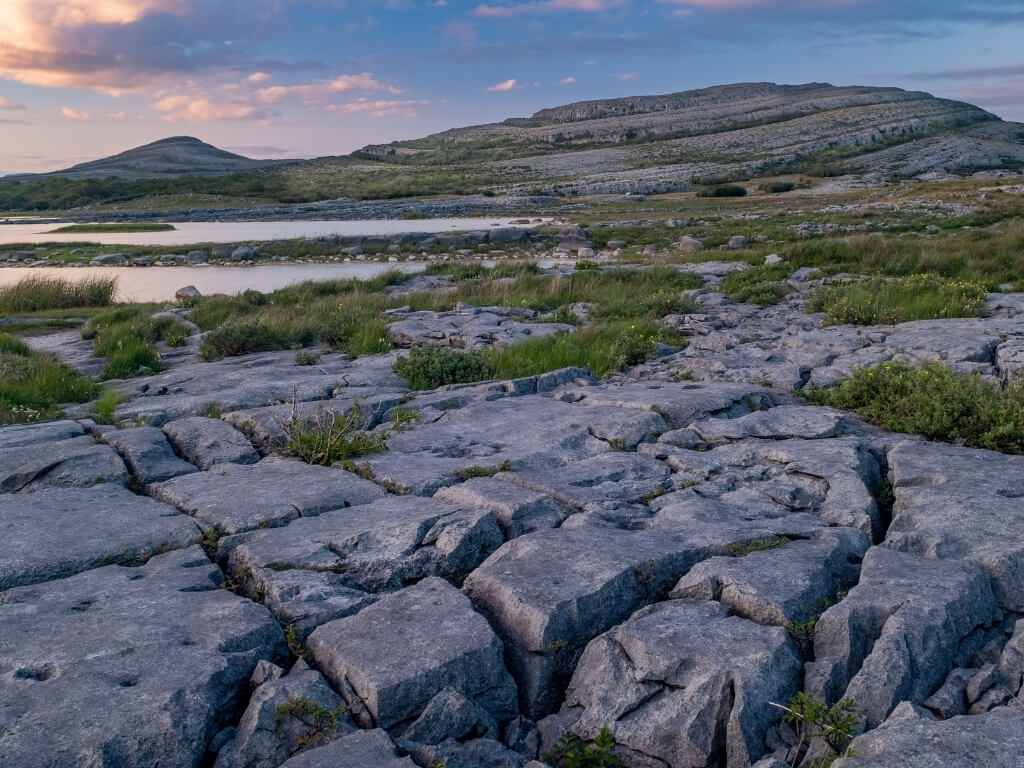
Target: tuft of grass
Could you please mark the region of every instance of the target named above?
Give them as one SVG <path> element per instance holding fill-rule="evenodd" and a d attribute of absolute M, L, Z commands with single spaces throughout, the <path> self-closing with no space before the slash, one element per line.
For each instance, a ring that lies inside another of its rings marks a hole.
<path fill-rule="evenodd" d="M 355 402 L 353 408 L 346 414 L 319 406 L 310 424 L 300 415 L 294 402 L 289 420 L 280 425 L 285 435 L 285 451 L 311 464 L 329 466 L 336 462 L 345 462 L 353 458 L 386 450 L 388 433 L 372 433 L 367 431 L 368 420 L 364 419 L 359 403 Z"/>
<path fill-rule="evenodd" d="M 750 303 L 765 306 L 777 304 L 792 290 L 784 281 L 793 270 L 792 266 L 785 264 L 767 265 L 732 273 L 724 278 L 716 290 L 725 294 L 735 302 Z"/>
<path fill-rule="evenodd" d="M 948 278 L 933 274 L 916 274 L 904 277 L 874 277 L 866 281 L 844 282 L 820 288 L 810 295 L 808 305 L 812 311 L 825 313 L 825 324 L 844 324 L 871 325 L 901 323 L 914 320 L 977 316 L 987 296 L 986 287 L 979 283 Z"/>
<path fill-rule="evenodd" d="M 20 341 L 4 333 L 0 333 L 0 424 L 22 423 L 56 418 L 62 414 L 58 404 L 72 402 L 87 402 L 96 396 L 97 386 L 74 369 L 49 356 L 33 352 Z"/>
<path fill-rule="evenodd" d="M 852 377 L 832 388 L 807 392 L 805 396 L 812 403 L 854 411 L 864 419 L 889 431 L 917 434 L 933 440 L 962 443 L 968 446 L 1015 454 L 1024 454 L 1024 383 L 1019 382 L 1003 388 L 974 374 L 964 375 L 957 374 L 938 362 L 916 367 L 889 361 L 867 369 L 857 369 Z"/>
<path fill-rule="evenodd" d="M 130 396 L 119 392 L 115 390 L 106 390 L 98 399 L 94 405 L 94 410 L 98 423 L 103 424 L 115 424 L 115 410 L 118 405 L 131 400 Z"/>
<path fill-rule="evenodd" d="M 109 306 L 112 303 L 117 290 L 117 278 L 90 277 L 79 280 L 39 275 L 26 277 L 14 284 L 0 288 L 0 313 L 32 312 L 44 310 Z"/>
<path fill-rule="evenodd" d="M 261 322 L 232 322 L 211 331 L 203 338 L 200 356 L 204 361 L 212 361 L 230 357 L 291 347 L 290 342 L 276 329 Z M 306 343 L 311 343 L 313 338 L 309 338 Z"/>
<path fill-rule="evenodd" d="M 322 358 L 320 353 L 308 350 L 301 350 L 296 353 L 294 363 L 297 366 L 313 366 L 318 364 Z"/>
<path fill-rule="evenodd" d="M 412 348 L 407 356 L 397 359 L 393 365 L 394 370 L 403 380 L 409 388 L 417 390 L 427 390 L 446 385 L 487 380 L 491 375 L 491 369 L 483 352 L 479 351 L 462 351 L 446 347 L 428 346 L 418 346 Z"/>

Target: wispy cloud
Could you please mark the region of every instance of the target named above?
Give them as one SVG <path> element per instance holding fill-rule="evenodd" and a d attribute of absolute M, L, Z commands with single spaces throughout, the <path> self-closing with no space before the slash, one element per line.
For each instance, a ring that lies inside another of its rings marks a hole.
<path fill-rule="evenodd" d="M 623 81 L 627 81 L 635 79 L 640 76 L 638 72 L 625 72 L 621 73 L 611 73 L 609 77 Z"/>
<path fill-rule="evenodd" d="M 923 72 L 905 73 L 899 76 L 903 78 L 921 80 L 972 80 L 996 78 L 998 79 L 1024 75 L 1024 64 L 1016 63 L 1007 64 L 993 67 L 949 69 L 930 72 Z"/>
<path fill-rule="evenodd" d="M 571 11 L 592 13 L 604 11 L 616 6 L 625 4 L 626 0 L 533 0 L 529 2 L 507 5 L 498 5 L 480 4 L 473 10 L 477 16 L 491 18 L 508 18 L 516 16 L 548 14 Z"/>
<path fill-rule="evenodd" d="M 263 112 L 254 105 L 241 100 L 232 100 L 220 101 L 204 96 L 193 97 L 185 94 L 176 94 L 162 98 L 153 104 L 154 109 L 164 113 L 161 119 L 167 122 L 209 123 L 222 121 L 255 119 L 263 116 Z"/>
<path fill-rule="evenodd" d="M 61 115 L 71 120 L 78 121 L 88 121 L 92 119 L 88 113 L 66 106 L 62 106 L 60 110 Z"/>
<path fill-rule="evenodd" d="M 508 92 L 522 87 L 516 78 L 512 78 L 488 87 L 486 91 L 493 92 Z"/>
<path fill-rule="evenodd" d="M 568 76 L 563 78 L 559 82 L 563 85 L 567 85 L 576 83 L 576 78 L 572 76 Z"/>
<path fill-rule="evenodd" d="M 256 97 L 263 103 L 274 104 L 288 97 L 296 97 L 308 105 L 325 102 L 336 94 L 359 90 L 368 91 L 382 91 L 394 95 L 403 95 L 404 89 L 382 82 L 369 72 L 355 74 L 344 74 L 328 80 L 321 80 L 295 85 L 278 85 L 265 87 L 256 91 Z"/>
<path fill-rule="evenodd" d="M 26 109 L 25 105 L 12 101 L 4 97 L 0 96 L 0 110 L 22 110 Z"/>
<path fill-rule="evenodd" d="M 409 118 L 414 118 L 418 116 L 417 108 L 430 104 L 429 100 L 378 100 L 358 99 L 347 103 L 327 105 L 324 110 L 335 114 L 348 115 L 368 113 L 373 117 L 399 116 Z"/>

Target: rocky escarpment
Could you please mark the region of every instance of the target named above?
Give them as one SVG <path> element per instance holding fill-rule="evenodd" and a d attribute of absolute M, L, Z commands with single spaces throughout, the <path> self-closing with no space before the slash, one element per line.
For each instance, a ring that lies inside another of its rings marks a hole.
<path fill-rule="evenodd" d="M 670 192 L 690 188 L 694 182 L 715 177 L 737 179 L 791 172 L 834 175 L 842 173 L 874 174 L 875 178 L 914 177 L 924 174 L 970 173 L 988 169 L 1018 170 L 1024 166 L 1024 126 L 1004 122 L 976 106 L 894 88 L 808 84 L 742 83 L 658 96 L 639 96 L 581 102 L 539 111 L 529 118 L 446 131 L 417 141 L 365 148 L 361 154 L 379 161 L 429 165 L 434 157 L 460 147 L 465 155 L 500 168 L 510 182 L 509 191 L 541 190 L 585 194 Z M 498 159 L 500 152 L 512 153 L 513 159 Z"/>
<path fill-rule="evenodd" d="M 797 738 L 777 709 L 799 690 L 827 702 L 849 697 L 856 705 L 855 753 L 839 766 L 1015 765 L 1021 753 L 1024 652 L 1022 458 L 877 431 L 843 412 L 807 405 L 791 396 L 792 387 L 833 381 L 855 367 L 886 359 L 942 360 L 956 369 L 1008 380 L 1018 377 L 1024 294 L 993 295 L 982 317 L 863 328 L 829 327 L 801 310 L 810 275 L 797 272 L 789 302 L 769 309 L 733 303 L 717 292 L 693 292 L 702 312 L 669 320 L 692 344 L 602 383 L 580 368 L 514 380 L 408 393 L 390 368 L 397 353 L 350 360 L 328 353 L 314 366 L 294 366 L 294 352 L 265 353 L 208 364 L 183 357 L 167 373 L 126 383 L 120 430 L 82 419 L 0 428 L 0 702 L 0 764 L 24 766 L 119 764 L 182 766 L 525 766 L 542 757 L 565 731 L 590 740 L 608 729 L 617 759 L 630 768 L 728 765 L 779 768 Z M 273 452 L 284 419 L 326 408 L 349 413 L 358 400 L 369 429 L 388 429 L 397 408 L 418 418 L 351 468 L 310 466 Z M 450 338 L 451 317 L 418 313 L 414 319 L 420 335 L 434 324 Z"/>

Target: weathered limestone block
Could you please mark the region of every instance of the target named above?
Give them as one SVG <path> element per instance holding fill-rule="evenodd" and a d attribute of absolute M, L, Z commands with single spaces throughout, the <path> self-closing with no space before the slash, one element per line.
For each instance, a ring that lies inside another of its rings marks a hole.
<path fill-rule="evenodd" d="M 770 407 L 774 404 L 768 391 L 761 387 L 744 384 L 680 382 L 676 383 L 659 382 L 628 384 L 581 390 L 583 398 L 580 402 L 585 405 L 602 405 L 655 411 L 663 416 L 671 427 L 684 427 L 713 415 L 738 416 L 759 408 Z"/>
<path fill-rule="evenodd" d="M 229 464 L 218 465 L 209 471 L 182 476 L 165 482 L 150 485 L 147 490 L 153 497 L 167 502 L 211 527 L 220 526 L 232 533 L 263 527 L 284 525 L 301 516 L 315 516 L 326 511 L 369 502 L 385 496 L 386 492 L 378 486 L 341 469 L 304 464 L 299 460 L 269 457 L 256 464 L 249 465 Z"/>
<path fill-rule="evenodd" d="M 431 745 L 440 744 L 448 739 L 463 741 L 469 738 L 497 738 L 498 726 L 494 719 L 488 712 L 453 688 L 447 687 L 432 698 L 417 720 L 410 725 L 401 735 L 401 739 Z"/>
<path fill-rule="evenodd" d="M 1001 605 L 1008 610 L 1024 611 L 1024 457 L 926 442 L 903 442 L 889 452 L 889 464 L 895 499 L 893 521 L 886 536 L 885 546 L 931 558 L 960 558 L 981 563 L 989 573 Z"/>
<path fill-rule="evenodd" d="M 508 539 L 536 531 L 558 527 L 566 517 L 565 504 L 558 503 L 551 496 L 493 478 L 481 477 L 471 479 L 463 483 L 441 489 L 434 494 L 435 499 L 452 504 L 491 510 Z"/>
<path fill-rule="evenodd" d="M 65 420 L 38 423 L 7 426 L 0 428 L 0 450 L 5 451 L 17 447 L 43 442 L 52 442 L 79 437 L 85 434 L 83 427 L 75 421 L 66 421 Z"/>
<path fill-rule="evenodd" d="M 162 428 L 177 452 L 202 470 L 207 470 L 218 464 L 232 463 L 245 464 L 253 464 L 259 461 L 259 455 L 244 434 L 219 419 L 200 417 L 190 417 L 165 423 Z"/>
<path fill-rule="evenodd" d="M 122 460 L 110 446 L 97 444 L 89 435 L 51 442 L 35 442 L 0 452 L 0 493 L 40 490 L 46 488 L 82 488 L 104 483 L 124 484 L 128 479 L 128 473 Z"/>
<path fill-rule="evenodd" d="M 584 738 L 593 739 L 607 726 L 621 749 L 626 750 L 626 765 L 664 764 L 673 768 L 695 768 L 710 765 L 748 766 L 762 756 L 766 730 L 781 717 L 769 702 L 786 702 L 797 689 L 802 664 L 785 628 L 766 627 L 729 614 L 725 607 L 712 601 L 671 600 L 639 610 L 629 620 L 591 641 L 581 659 L 566 695 L 566 708 L 579 708 L 580 715 L 572 730 Z"/>
<path fill-rule="evenodd" d="M 1001 617 L 987 572 L 978 564 L 962 560 L 936 560 L 874 546 L 864 558 L 859 583 L 846 598 L 823 613 L 815 628 L 815 662 L 807 667 L 804 690 L 830 702 L 845 695 L 856 702 L 858 715 L 867 729 L 878 726 L 901 700 L 921 704 L 937 689 L 952 667 L 961 640 L 977 627 L 993 623 Z"/>
<path fill-rule="evenodd" d="M 838 437 L 845 430 L 848 416 L 834 409 L 803 406 L 780 406 L 763 411 L 758 411 L 733 419 L 713 418 L 694 423 L 691 428 L 702 440 L 712 445 L 720 445 L 728 442 L 753 438 L 778 440 L 783 439 L 818 439 Z"/>
<path fill-rule="evenodd" d="M 23 768 L 98 765 L 154 765 L 189 768 L 200 764 L 213 737 L 238 716 L 238 702 L 259 659 L 283 659 L 286 650 L 280 627 L 265 608 L 217 587 L 223 577 L 198 546 L 157 556 L 140 568 L 104 567 L 61 580 L 8 590 L 0 604 L 0 684 L 0 764 Z"/>
<path fill-rule="evenodd" d="M 416 764 L 408 757 L 399 756 L 391 739 L 385 731 L 378 729 L 357 731 L 326 745 L 303 752 L 288 760 L 280 768 L 371 768 L 416 768 Z"/>
<path fill-rule="evenodd" d="M 418 718 L 433 697 L 449 686 L 502 720 L 515 713 L 516 686 L 505 669 L 502 644 L 483 617 L 475 612 L 466 596 L 440 578 L 429 578 L 382 599 L 353 616 L 334 621 L 317 628 L 310 636 L 307 644 L 318 666 L 345 698 L 355 719 L 365 727 L 372 725 L 390 729 Z"/>
<path fill-rule="evenodd" d="M 177 457 L 163 432 L 155 427 L 139 427 L 108 432 L 104 436 L 105 442 L 115 448 L 122 457 L 136 479 L 143 484 L 162 482 L 181 475 L 197 472 L 196 466 Z"/>
<path fill-rule="evenodd" d="M 1024 749 L 1024 709 L 1011 705 L 981 715 L 956 717 L 942 721 L 919 718 L 893 718 L 871 731 L 856 738 L 850 745 L 857 757 L 840 759 L 834 763 L 834 768 L 934 768 L 938 766 L 961 766 L 965 768 L 982 768 L 1020 765 Z"/>
<path fill-rule="evenodd" d="M 671 598 L 689 598 L 719 601 L 733 613 L 761 624 L 785 626 L 806 622 L 836 599 L 838 592 L 855 584 L 859 575 L 859 564 L 871 544 L 866 535 L 856 529 L 826 528 L 812 539 L 793 541 L 782 546 L 749 553 L 739 557 L 715 557 L 699 563 L 682 578 L 670 594 Z"/>
<path fill-rule="evenodd" d="M 188 547 L 200 533 L 198 526 L 189 518 L 168 505 L 132 493 L 122 486 L 104 484 L 89 489 L 67 488 L 49 489 L 30 494 L 0 495 L 0 527 L 3 531 L 3 543 L 0 547 L 0 591 L 14 587 L 71 576 L 84 570 L 114 563 L 131 564 L 161 551 Z"/>
<path fill-rule="evenodd" d="M 236 729 L 234 738 L 220 750 L 214 768 L 276 768 L 302 749 L 322 745 L 357 730 L 344 709 L 344 701 L 330 687 L 320 673 L 311 669 L 300 659 L 285 677 L 264 682 L 257 687 Z"/>
<path fill-rule="evenodd" d="M 341 575 L 339 582 L 350 588 L 368 591 L 391 590 L 431 575 L 460 580 L 502 544 L 503 537 L 493 515 L 487 510 L 450 504 L 418 497 L 388 497 L 379 501 L 329 512 L 319 516 L 296 520 L 286 527 L 253 532 L 223 540 L 222 552 L 228 553 L 229 570 L 234 574 L 248 568 L 257 582 L 255 588 L 264 591 L 263 582 L 280 585 L 295 569 Z"/>

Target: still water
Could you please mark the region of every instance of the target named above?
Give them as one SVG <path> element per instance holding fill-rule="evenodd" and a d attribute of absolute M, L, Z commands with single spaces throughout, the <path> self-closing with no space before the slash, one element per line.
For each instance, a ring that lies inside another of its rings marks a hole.
<path fill-rule="evenodd" d="M 408 274 L 425 270 L 426 262 L 402 263 L 374 262 L 355 262 L 346 264 L 299 265 L 265 265 L 241 267 L 200 266 L 184 267 L 132 267 L 30 268 L 20 267 L 0 268 L 0 287 L 15 283 L 27 276 L 52 276 L 70 279 L 81 279 L 87 276 L 118 277 L 118 299 L 124 301 L 173 301 L 176 290 L 187 285 L 193 285 L 204 295 L 217 293 L 234 294 L 249 289 L 267 292 L 303 281 L 352 278 L 367 279 L 388 270 L 399 270 Z"/>
<path fill-rule="evenodd" d="M 53 230 L 65 225 L 32 223 L 0 224 L 0 245 L 81 242 L 113 245 L 172 246 L 206 243 L 226 243 L 301 238 L 313 238 L 328 235 L 369 236 L 401 234 L 411 232 L 439 233 L 453 231 L 484 230 L 494 227 L 521 226 L 511 223 L 522 219 L 496 218 L 441 218 L 416 220 L 290 221 L 170 222 L 176 230 L 163 232 L 146 232 L 64 233 L 54 234 Z"/>

